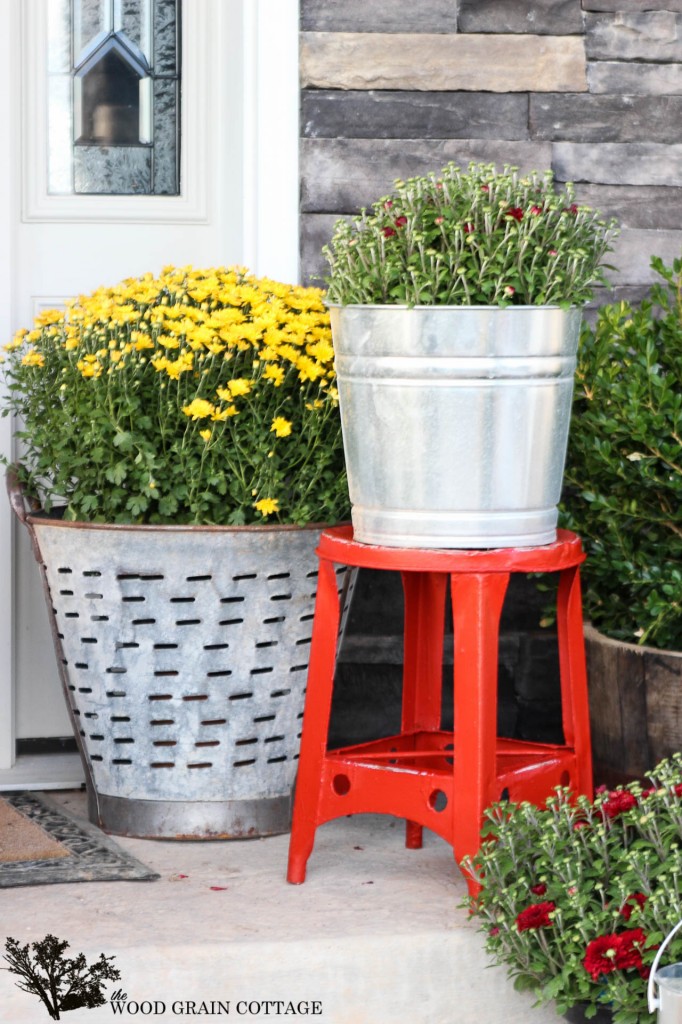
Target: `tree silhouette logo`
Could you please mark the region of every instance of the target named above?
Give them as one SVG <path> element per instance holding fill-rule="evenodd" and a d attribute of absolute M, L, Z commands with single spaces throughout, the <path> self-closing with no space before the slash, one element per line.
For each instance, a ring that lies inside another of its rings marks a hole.
<path fill-rule="evenodd" d="M 64 955 L 70 944 L 49 934 L 43 940 L 21 946 L 14 938 L 8 937 L 5 944 L 6 953 L 3 958 L 10 966 L 6 968 L 1 968 L 19 976 L 21 980 L 16 982 L 17 987 L 39 997 L 53 1020 L 61 1020 L 60 1013 L 82 1007 L 93 1008 L 104 1004 L 106 1000 L 103 991 L 105 982 L 120 980 L 120 971 L 113 966 L 114 957 L 101 954 L 98 960 L 89 965 L 82 953 L 71 959 Z"/>

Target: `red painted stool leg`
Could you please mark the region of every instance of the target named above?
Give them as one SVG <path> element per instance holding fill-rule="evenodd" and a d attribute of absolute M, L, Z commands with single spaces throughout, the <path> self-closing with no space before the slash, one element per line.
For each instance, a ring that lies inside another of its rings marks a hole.
<path fill-rule="evenodd" d="M 483 811 L 496 797 L 497 696 L 499 620 L 510 573 L 452 574 L 451 585 L 454 631 L 454 741 L 452 843 L 456 861 L 460 863 L 465 856 L 474 855 L 479 849 Z M 475 895 L 479 888 L 473 881 L 468 881 L 470 894 Z"/>
<path fill-rule="evenodd" d="M 441 725 L 443 646 L 445 619 L 445 597 L 448 578 L 447 574 L 432 572 L 402 572 L 402 579 L 405 599 L 404 620 L 404 658 L 401 733 L 438 730 Z M 423 828 L 419 823 L 408 820 L 406 824 L 406 846 L 411 849 L 421 848 Z"/>
<path fill-rule="evenodd" d="M 572 780 L 576 793 L 593 797 L 593 783 L 588 693 L 579 567 L 575 566 L 561 571 L 557 602 L 557 626 L 559 649 L 563 728 L 565 745 L 575 748 L 577 778 Z"/>
<path fill-rule="evenodd" d="M 295 885 L 304 882 L 307 862 L 313 848 L 316 828 L 323 763 L 326 752 L 340 616 L 339 598 L 334 564 L 324 559 L 320 559 L 317 592 L 299 764 L 290 841 L 287 880 Z"/>

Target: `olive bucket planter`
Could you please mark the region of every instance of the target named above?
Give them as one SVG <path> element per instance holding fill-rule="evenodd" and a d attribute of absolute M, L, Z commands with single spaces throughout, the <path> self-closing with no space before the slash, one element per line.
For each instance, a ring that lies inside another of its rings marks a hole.
<path fill-rule="evenodd" d="M 12 508 L 28 529 L 43 577 L 59 668 L 87 778 L 90 819 L 109 833 L 152 838 L 240 838 L 285 832 L 290 828 L 291 798 L 297 765 L 317 579 L 316 547 L 322 527 L 266 526 L 235 527 L 102 525 L 67 522 L 27 513 L 22 492 L 11 469 L 7 477 Z M 350 577 L 340 568 L 338 578 L 348 606 Z"/>
<path fill-rule="evenodd" d="M 579 308 L 531 306 L 487 307 L 330 305 L 345 450 L 355 539 L 369 544 L 434 548 L 486 548 L 541 545 L 554 542 L 570 420 L 576 354 L 582 314 Z"/>

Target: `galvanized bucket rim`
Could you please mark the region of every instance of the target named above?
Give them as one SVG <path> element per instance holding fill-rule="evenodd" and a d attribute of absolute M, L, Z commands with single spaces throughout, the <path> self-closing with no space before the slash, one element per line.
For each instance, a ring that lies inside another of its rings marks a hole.
<path fill-rule="evenodd" d="M 7 492 L 12 509 L 22 524 L 30 528 L 48 526 L 52 528 L 110 530 L 121 532 L 132 531 L 177 533 L 202 531 L 209 533 L 239 533 L 255 531 L 261 533 L 271 532 L 275 533 L 308 530 L 320 530 L 335 524 L 330 522 L 308 523 L 302 525 L 292 524 L 254 524 L 237 526 L 210 524 L 163 524 L 103 523 L 75 520 L 65 520 L 38 509 L 26 510 L 26 493 L 15 463 L 7 467 L 5 474 Z"/>
<path fill-rule="evenodd" d="M 163 524 L 103 523 L 83 521 L 67 521 L 45 515 L 39 515 L 29 512 L 26 516 L 26 522 L 32 526 L 48 526 L 52 528 L 103 530 L 125 532 L 129 531 L 179 533 L 187 532 L 228 533 L 256 532 L 263 533 L 269 532 L 273 533 L 322 530 L 332 524 L 328 522 L 308 523 L 300 526 L 295 524 L 256 524 L 237 526 L 210 524 Z"/>
<path fill-rule="evenodd" d="M 415 312 L 421 311 L 440 312 L 466 311 L 471 313 L 481 311 L 497 311 L 507 313 L 521 312 L 532 310 L 557 310 L 567 312 L 575 310 L 581 310 L 584 306 L 572 305 L 566 307 L 556 304 L 522 305 L 510 305 L 504 306 L 479 304 L 463 305 L 451 305 L 429 304 L 409 306 L 405 304 L 383 303 L 337 303 L 325 300 L 325 305 L 331 309 L 350 309 L 389 310 Z"/>

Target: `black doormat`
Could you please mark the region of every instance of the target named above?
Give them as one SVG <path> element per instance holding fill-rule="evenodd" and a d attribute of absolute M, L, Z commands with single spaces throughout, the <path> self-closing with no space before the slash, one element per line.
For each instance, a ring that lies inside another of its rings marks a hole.
<path fill-rule="evenodd" d="M 61 883 L 96 881 L 123 881 L 154 880 L 160 876 L 127 853 L 115 842 L 86 820 L 72 815 L 45 797 L 38 797 L 31 793 L 3 794 L 7 803 L 43 829 L 64 847 L 69 855 L 52 859 L 30 860 L 0 863 L 0 888 Z"/>

